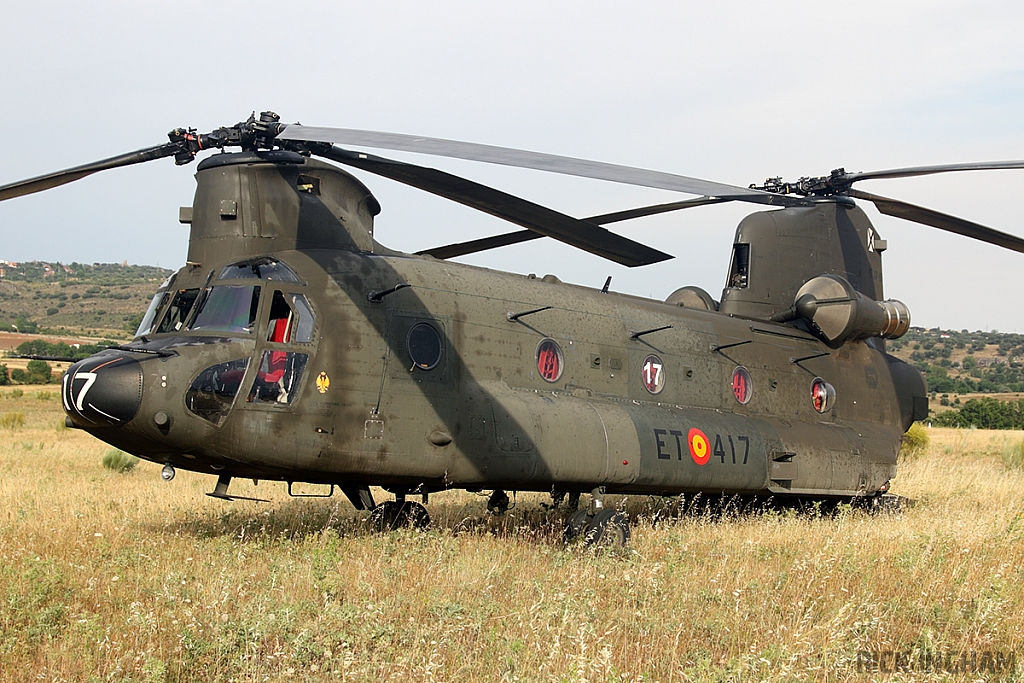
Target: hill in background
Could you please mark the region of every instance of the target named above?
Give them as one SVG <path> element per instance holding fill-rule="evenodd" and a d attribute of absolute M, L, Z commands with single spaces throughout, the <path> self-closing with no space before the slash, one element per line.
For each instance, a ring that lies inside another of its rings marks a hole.
<path fill-rule="evenodd" d="M 121 264 L 87 264 L 32 261 L 16 263 L 0 260 L 0 330 L 26 333 L 84 335 L 94 337 L 130 337 L 157 288 L 173 271 L 157 267 Z"/>
<path fill-rule="evenodd" d="M 128 338 L 133 332 L 159 284 L 173 271 L 157 267 L 121 264 L 65 264 L 39 261 L 15 263 L 0 260 L 0 330 L 33 334 L 78 335 L 96 338 Z M 1024 393 L 1024 334 L 959 330 L 927 329 L 914 327 L 903 338 L 886 343 L 888 351 L 919 368 L 926 375 L 932 397 L 941 406 L 943 395 L 954 405 L 958 395 Z"/>

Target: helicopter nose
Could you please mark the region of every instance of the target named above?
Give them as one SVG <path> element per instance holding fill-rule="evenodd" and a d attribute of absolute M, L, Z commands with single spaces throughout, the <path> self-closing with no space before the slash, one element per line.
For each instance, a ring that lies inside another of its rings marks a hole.
<path fill-rule="evenodd" d="M 126 356 L 107 353 L 80 361 L 69 368 L 62 379 L 62 396 L 64 409 L 74 422 L 84 427 L 122 425 L 132 420 L 141 405 L 143 381 L 142 370 L 138 361 Z"/>

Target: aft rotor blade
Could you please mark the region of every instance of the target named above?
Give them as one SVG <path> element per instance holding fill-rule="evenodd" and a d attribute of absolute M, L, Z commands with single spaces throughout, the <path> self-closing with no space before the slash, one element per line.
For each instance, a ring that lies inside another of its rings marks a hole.
<path fill-rule="evenodd" d="M 912 167 L 866 172 L 847 173 L 842 176 L 844 181 L 849 184 L 863 180 L 911 177 L 943 173 L 979 170 L 1005 170 L 1024 169 L 1024 161 L 999 161 L 995 162 L 982 162 L 924 166 Z"/>
<path fill-rule="evenodd" d="M 474 240 L 446 245 L 416 252 L 421 255 L 429 255 L 441 259 L 448 259 L 541 238 L 545 235 L 527 229 Z M 598 225 L 607 224 L 666 212 L 728 201 L 718 198 L 702 197 L 697 199 L 643 207 L 581 219 Z"/>
<path fill-rule="evenodd" d="M 278 135 L 278 139 L 312 142 L 327 142 L 351 146 L 361 146 L 434 155 L 551 172 L 641 186 L 712 196 L 726 200 L 733 200 L 780 206 L 807 206 L 811 203 L 800 197 L 782 195 L 662 172 L 574 158 L 480 144 L 400 134 L 337 128 L 289 125 Z"/>
<path fill-rule="evenodd" d="M 608 231 L 593 223 L 582 221 L 529 201 L 445 172 L 374 156 L 331 147 L 315 153 L 337 162 L 365 170 L 429 192 L 514 223 L 591 253 L 630 267 L 652 264 L 672 258 L 670 255 Z"/>
<path fill-rule="evenodd" d="M 959 218 L 897 200 L 850 189 L 849 196 L 873 202 L 881 213 L 965 236 L 1024 254 L 1024 239 Z"/>
<path fill-rule="evenodd" d="M 169 143 L 143 149 L 102 160 L 1 186 L 0 187 L 0 201 L 35 193 L 75 181 L 100 171 L 131 165 L 174 155 L 181 150 L 180 145 Z"/>

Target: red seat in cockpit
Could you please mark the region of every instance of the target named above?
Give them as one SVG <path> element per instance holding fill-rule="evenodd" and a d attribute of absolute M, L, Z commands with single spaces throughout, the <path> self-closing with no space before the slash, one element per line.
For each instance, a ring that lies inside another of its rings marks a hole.
<path fill-rule="evenodd" d="M 264 367 L 260 368 L 260 380 L 269 383 L 277 383 L 283 376 L 287 360 L 287 352 L 281 351 L 270 351 L 265 357 Z M 288 341 L 290 336 L 290 318 L 278 318 L 270 321 L 268 336 L 268 341 L 280 343 Z"/>

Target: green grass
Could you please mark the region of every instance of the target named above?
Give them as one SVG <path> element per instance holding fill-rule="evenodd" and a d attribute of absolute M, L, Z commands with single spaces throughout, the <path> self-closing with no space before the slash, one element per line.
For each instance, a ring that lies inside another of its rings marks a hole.
<path fill-rule="evenodd" d="M 7 412 L 0 415 L 0 429 L 16 430 L 22 428 L 25 423 L 25 414 L 22 412 Z"/>
<path fill-rule="evenodd" d="M 127 473 L 134 469 L 141 459 L 118 449 L 110 449 L 103 455 L 102 462 L 103 467 L 119 473 Z"/>

